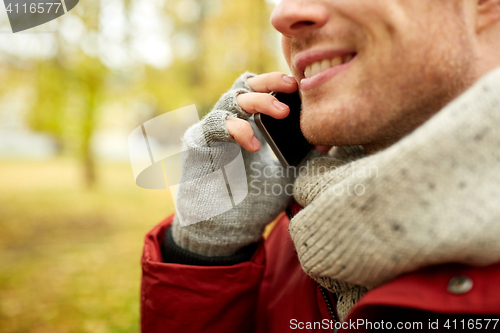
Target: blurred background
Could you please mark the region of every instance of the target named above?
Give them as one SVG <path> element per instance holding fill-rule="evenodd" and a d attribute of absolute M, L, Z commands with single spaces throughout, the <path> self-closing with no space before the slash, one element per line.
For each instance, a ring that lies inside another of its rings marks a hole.
<path fill-rule="evenodd" d="M 127 138 L 131 131 L 145 121 L 163 113 L 195 103 L 199 111 L 206 112 L 241 73 L 247 70 L 252 72 L 287 71 L 280 49 L 279 36 L 269 23 L 270 14 L 278 0 L 84 0 L 72 10 L 55 20 L 23 32 L 12 34 L 4 5 L 0 6 L 0 332 L 139 332 L 140 257 L 145 233 L 174 210 L 170 193 L 166 190 L 146 190 L 136 187 L 128 156 Z"/>

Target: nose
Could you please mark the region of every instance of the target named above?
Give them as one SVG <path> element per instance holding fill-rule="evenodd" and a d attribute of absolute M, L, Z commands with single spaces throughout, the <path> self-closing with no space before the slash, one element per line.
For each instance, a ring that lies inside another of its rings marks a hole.
<path fill-rule="evenodd" d="M 278 6 L 274 10 L 271 16 L 271 22 L 274 27 L 286 37 L 293 37 L 299 34 L 317 29 L 323 26 L 328 21 L 328 13 L 326 8 L 322 4 L 317 1 L 305 0 L 282 0 Z"/>

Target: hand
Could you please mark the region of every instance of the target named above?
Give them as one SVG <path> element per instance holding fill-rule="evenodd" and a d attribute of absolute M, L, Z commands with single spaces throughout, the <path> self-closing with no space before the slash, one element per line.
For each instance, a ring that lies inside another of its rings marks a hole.
<path fill-rule="evenodd" d="M 254 92 L 239 94 L 236 98 L 237 104 L 245 111 L 253 114 L 258 113 L 262 113 L 278 119 L 285 118 L 289 113 L 289 108 L 286 104 L 282 103 L 268 93 L 273 92 L 294 93 L 298 88 L 298 84 L 294 78 L 279 72 L 273 72 L 260 75 L 253 77 L 247 79 L 247 84 Z M 240 118 L 226 118 L 226 128 L 229 134 L 245 149 L 250 152 L 254 152 L 258 151 L 261 145 L 255 135 L 250 123 Z"/>
<path fill-rule="evenodd" d="M 178 186 L 176 205 L 177 210 L 172 229 L 172 236 L 176 244 L 185 249 L 206 256 L 230 256 L 243 247 L 259 240 L 266 225 L 275 219 L 279 213 L 283 211 L 291 198 L 293 183 L 293 175 L 283 172 L 283 168 L 272 155 L 267 145 L 262 145 L 264 139 L 254 123 L 253 114 L 260 112 L 276 118 L 285 118 L 289 112 L 289 107 L 280 103 L 268 92 L 272 91 L 290 93 L 297 91 L 297 82 L 281 73 L 272 73 L 256 76 L 246 72 L 238 79 L 230 90 L 221 97 L 212 110 L 198 123 L 189 128 L 183 138 L 186 149 L 182 157 L 183 167 L 181 181 Z M 227 193 L 226 185 L 214 174 L 236 159 L 240 153 L 244 164 L 241 174 L 225 177 L 239 182 L 240 187 L 247 187 L 248 191 L 235 192 L 231 183 L 231 192 L 234 204 L 228 208 L 227 200 L 218 194 Z"/>

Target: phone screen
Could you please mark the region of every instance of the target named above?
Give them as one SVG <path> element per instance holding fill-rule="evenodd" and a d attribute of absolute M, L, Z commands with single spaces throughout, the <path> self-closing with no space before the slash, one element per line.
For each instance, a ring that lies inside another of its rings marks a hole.
<path fill-rule="evenodd" d="M 256 123 L 272 149 L 280 161 L 285 166 L 296 166 L 302 161 L 313 146 L 304 137 L 300 128 L 300 122 L 301 102 L 300 97 L 298 92 L 290 94 L 278 93 L 274 96 L 280 101 L 288 105 L 290 109 L 289 115 L 283 119 L 276 119 L 264 114 L 257 114 L 255 118 Z"/>

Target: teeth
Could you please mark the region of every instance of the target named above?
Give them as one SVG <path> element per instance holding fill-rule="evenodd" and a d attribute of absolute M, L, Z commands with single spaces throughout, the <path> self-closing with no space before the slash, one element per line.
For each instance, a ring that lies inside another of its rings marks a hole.
<path fill-rule="evenodd" d="M 307 66 L 305 70 L 305 73 L 304 74 L 306 78 L 313 76 L 311 75 L 312 71 L 311 66 Z"/>
<path fill-rule="evenodd" d="M 340 57 L 335 57 L 337 58 L 333 58 L 331 62 L 332 63 L 332 67 L 335 66 L 342 64 L 342 58 Z"/>
<path fill-rule="evenodd" d="M 325 59 L 321 61 L 320 71 L 323 71 L 331 67 L 332 67 L 331 62 L 329 59 Z"/>
<path fill-rule="evenodd" d="M 325 59 L 318 61 L 315 62 L 309 65 L 305 68 L 304 76 L 307 78 L 311 77 L 329 68 L 340 65 L 344 63 L 346 63 L 353 59 L 353 55 L 348 55 L 343 58 L 341 57 L 336 57 L 332 59 Z"/>
<path fill-rule="evenodd" d="M 313 76 L 319 73 L 320 71 L 321 73 L 321 62 L 319 61 L 312 63 L 311 76 Z"/>

